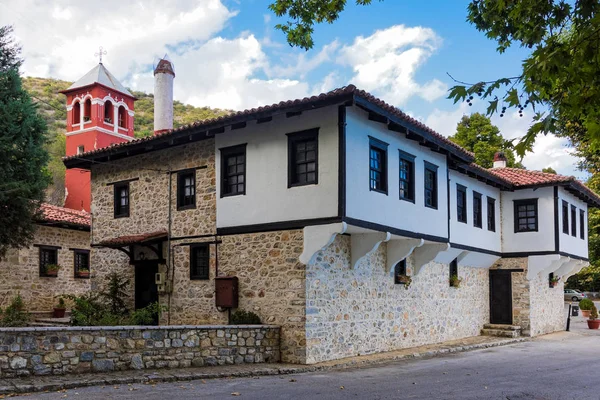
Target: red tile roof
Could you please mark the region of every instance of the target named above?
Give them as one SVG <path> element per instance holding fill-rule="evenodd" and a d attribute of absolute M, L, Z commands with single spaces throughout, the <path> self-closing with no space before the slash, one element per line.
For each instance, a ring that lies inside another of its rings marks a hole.
<path fill-rule="evenodd" d="M 80 211 L 56 206 L 46 203 L 42 203 L 40 208 L 41 214 L 39 218 L 41 221 L 46 222 L 64 224 L 90 228 L 91 215 L 84 211 Z"/>
<path fill-rule="evenodd" d="M 105 240 L 98 243 L 97 246 L 104 247 L 119 247 L 126 246 L 134 244 L 138 244 L 145 243 L 157 239 L 167 238 L 167 231 L 162 230 L 149 233 L 133 235 L 127 235 Z"/>
<path fill-rule="evenodd" d="M 243 119 L 263 117 L 267 114 L 282 111 L 288 108 L 304 105 L 314 105 L 315 108 L 327 100 L 337 100 L 341 102 L 352 97 L 360 98 L 390 114 L 412 125 L 430 135 L 440 143 L 453 149 L 464 157 L 472 161 L 475 158 L 473 154 L 395 107 L 363 90 L 358 89 L 353 84 L 314 96 L 301 99 L 284 101 L 274 104 L 231 113 L 223 116 L 199 121 L 151 136 L 136 139 L 132 141 L 114 144 L 103 148 L 63 158 L 63 161 L 75 160 L 105 153 L 122 148 L 128 148 L 137 144 L 150 142 L 172 136 L 177 133 L 191 129 L 215 128 L 215 125 L 222 126 L 238 122 Z"/>

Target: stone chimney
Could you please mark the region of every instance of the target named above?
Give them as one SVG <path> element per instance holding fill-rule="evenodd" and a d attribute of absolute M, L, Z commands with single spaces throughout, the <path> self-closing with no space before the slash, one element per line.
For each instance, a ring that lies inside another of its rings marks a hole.
<path fill-rule="evenodd" d="M 493 163 L 493 168 L 506 168 L 507 166 L 507 160 L 505 155 L 504 152 L 496 152 L 494 156 Z"/>
<path fill-rule="evenodd" d="M 154 70 L 154 135 L 156 135 L 173 129 L 173 81 L 175 76 L 173 64 L 168 59 L 167 54 L 165 57 L 160 59 Z"/>

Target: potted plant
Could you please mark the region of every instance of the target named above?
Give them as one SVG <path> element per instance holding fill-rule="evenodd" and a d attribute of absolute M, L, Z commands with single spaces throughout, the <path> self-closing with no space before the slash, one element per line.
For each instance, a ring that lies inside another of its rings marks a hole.
<path fill-rule="evenodd" d="M 451 275 L 449 279 L 450 286 L 452 287 L 459 288 L 462 281 L 462 278 L 459 278 L 458 275 Z"/>
<path fill-rule="evenodd" d="M 408 288 L 412 282 L 411 276 L 399 274 L 394 278 L 396 278 L 396 282 L 397 284 L 401 284 L 405 286 L 405 289 L 409 289 Z"/>
<path fill-rule="evenodd" d="M 594 305 L 594 304 L 591 299 L 585 298 L 579 302 L 579 307 L 581 311 L 582 317 L 587 318 L 591 317 L 590 316 L 590 311 Z"/>
<path fill-rule="evenodd" d="M 58 276 L 58 272 L 61 268 L 61 266 L 56 264 L 48 264 L 45 269 L 45 272 L 46 276 L 53 277 L 54 277 Z"/>
<path fill-rule="evenodd" d="M 77 277 L 82 278 L 89 278 L 90 274 L 90 272 L 88 268 L 82 268 L 77 271 Z"/>
<path fill-rule="evenodd" d="M 53 318 L 64 318 L 65 316 L 66 307 L 64 299 L 62 298 L 63 297 L 59 298 L 58 303 L 55 307 L 54 305 L 53 314 Z"/>
<path fill-rule="evenodd" d="M 600 321 L 598 318 L 598 311 L 595 305 L 592 305 L 592 307 L 590 311 L 590 315 L 588 321 L 587 319 L 588 328 L 591 329 L 599 329 L 600 325 Z"/>
<path fill-rule="evenodd" d="M 554 276 L 549 280 L 550 286 L 551 287 L 556 287 L 560 279 L 560 277 L 556 277 Z"/>

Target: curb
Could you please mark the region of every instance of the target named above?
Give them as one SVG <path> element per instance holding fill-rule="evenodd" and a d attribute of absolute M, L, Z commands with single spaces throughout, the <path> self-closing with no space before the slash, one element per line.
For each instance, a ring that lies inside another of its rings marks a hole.
<path fill-rule="evenodd" d="M 147 373 L 139 376 L 117 377 L 118 373 L 114 373 L 115 377 L 105 378 L 90 378 L 89 374 L 78 379 L 75 374 L 72 381 L 51 383 L 52 382 L 28 383 L 6 381 L 2 382 L 7 385 L 0 386 L 0 395 L 20 394 L 80 388 L 84 387 L 108 385 L 141 384 L 225 378 L 237 378 L 259 376 L 268 376 L 339 370 L 376 365 L 402 360 L 426 358 L 449 354 L 502 346 L 528 341 L 531 339 L 522 337 L 485 343 L 444 348 L 406 354 L 391 355 L 388 357 L 382 356 L 376 359 L 352 360 L 294 367 L 258 367 L 247 371 L 202 373 L 192 371 L 188 372 L 182 371 L 169 373 L 168 369 Z"/>

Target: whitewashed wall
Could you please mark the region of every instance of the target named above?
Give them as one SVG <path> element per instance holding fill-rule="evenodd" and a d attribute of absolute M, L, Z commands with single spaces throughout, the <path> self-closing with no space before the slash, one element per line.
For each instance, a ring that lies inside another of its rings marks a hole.
<path fill-rule="evenodd" d="M 588 211 L 587 204 L 565 190 L 561 187 L 559 187 L 558 195 L 559 197 L 558 207 L 559 219 L 559 227 L 558 231 L 560 243 L 559 247 L 560 251 L 586 258 L 588 257 L 588 233 L 587 229 L 588 215 Z M 569 203 L 569 233 L 563 233 L 562 208 L 562 203 L 563 199 Z M 576 217 L 576 236 L 571 236 L 571 205 L 577 206 Z M 584 239 L 580 239 L 580 210 L 584 210 L 585 214 L 584 222 L 585 226 L 585 234 Z"/>
<path fill-rule="evenodd" d="M 215 143 L 216 159 L 217 227 L 235 226 L 336 216 L 338 209 L 338 138 L 337 107 L 333 106 L 305 112 L 299 116 L 287 118 L 285 114 L 275 116 L 272 121 L 258 124 L 252 121 L 244 128 L 216 135 Z M 288 138 L 285 134 L 319 127 L 318 150 L 318 184 L 288 188 Z M 247 143 L 246 154 L 246 194 L 221 198 L 220 193 L 221 187 L 220 148 Z"/>
<path fill-rule="evenodd" d="M 524 189 L 513 192 L 501 192 L 502 248 L 502 252 L 554 251 L 554 196 L 552 187 L 545 187 L 536 189 Z M 515 233 L 514 220 L 514 200 L 521 199 L 531 199 L 538 198 L 538 232 L 525 232 Z"/>
<path fill-rule="evenodd" d="M 450 171 L 450 242 L 500 252 L 501 250 L 501 233 L 500 190 L 464 175 L 454 171 Z M 466 187 L 467 211 L 467 223 L 462 223 L 457 220 L 457 183 Z M 474 227 L 473 221 L 473 191 L 479 192 L 482 196 L 482 228 Z M 495 198 L 495 231 L 489 231 L 487 224 L 487 197 Z"/>
<path fill-rule="evenodd" d="M 445 156 L 431 151 L 415 142 L 405 138 L 404 134 L 388 130 L 386 125 L 368 120 L 368 115 L 365 111 L 355 108 L 348 108 L 347 117 L 346 142 L 346 212 L 348 217 L 354 218 L 419 233 L 448 238 L 447 217 L 447 172 Z M 385 194 L 370 190 L 369 181 L 369 135 L 389 144 L 388 149 L 388 194 Z M 399 150 L 415 155 L 415 203 L 399 200 Z M 438 210 L 424 207 L 424 161 L 430 162 L 438 166 Z"/>

